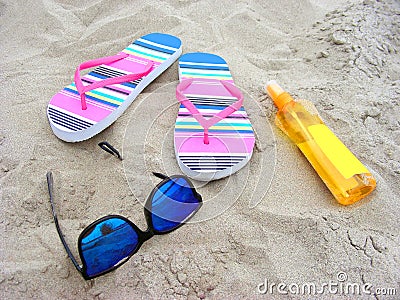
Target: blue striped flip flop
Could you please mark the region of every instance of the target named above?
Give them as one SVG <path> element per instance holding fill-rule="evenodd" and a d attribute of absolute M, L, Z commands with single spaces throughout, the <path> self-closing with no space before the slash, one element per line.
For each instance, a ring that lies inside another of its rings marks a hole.
<path fill-rule="evenodd" d="M 255 142 L 255 136 L 249 119 L 242 105 L 243 97 L 239 89 L 234 86 L 232 76 L 225 60 L 216 55 L 205 53 L 186 53 L 179 60 L 179 73 L 180 83 L 177 88 L 177 98 L 181 103 L 175 126 L 174 139 L 175 151 L 178 163 L 183 173 L 194 179 L 202 181 L 216 180 L 231 175 L 244 167 L 251 158 Z"/>
<path fill-rule="evenodd" d="M 67 142 L 76 142 L 88 139 L 97 134 L 112 124 L 129 106 L 143 89 L 177 60 L 182 52 L 181 41 L 176 37 L 170 35 L 158 33 L 151 33 L 136 40 L 117 55 L 98 59 L 82 63 L 75 72 L 74 82 L 63 89 L 52 98 L 47 109 L 47 114 L 51 128 L 56 136 Z M 99 66 L 84 76 L 80 77 L 80 71 L 94 66 Z"/>

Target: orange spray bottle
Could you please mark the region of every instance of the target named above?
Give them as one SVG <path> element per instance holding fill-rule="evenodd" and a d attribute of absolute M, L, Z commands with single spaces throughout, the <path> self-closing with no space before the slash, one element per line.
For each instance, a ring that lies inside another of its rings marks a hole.
<path fill-rule="evenodd" d="M 354 203 L 363 198 L 374 190 L 376 186 L 376 182 L 373 176 L 367 169 L 334 134 L 323 122 L 316 111 L 312 112 L 299 102 L 296 101 L 274 81 L 270 81 L 267 85 L 267 92 L 274 102 L 278 109 L 276 120 L 276 124 L 299 148 L 306 157 L 331 192 L 340 204 L 347 205 Z"/>

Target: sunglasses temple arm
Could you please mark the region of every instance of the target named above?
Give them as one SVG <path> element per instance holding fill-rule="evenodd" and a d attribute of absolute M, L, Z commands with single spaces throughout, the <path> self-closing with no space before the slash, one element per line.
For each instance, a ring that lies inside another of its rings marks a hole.
<path fill-rule="evenodd" d="M 120 155 L 119 151 L 115 149 L 112 145 L 105 141 L 98 143 L 98 146 L 105 151 L 115 156 L 119 159 L 122 160 L 122 156 Z"/>
<path fill-rule="evenodd" d="M 165 179 L 169 177 L 161 173 L 156 172 L 152 172 L 154 176 L 158 177 L 159 178 L 164 180 Z"/>
<path fill-rule="evenodd" d="M 82 273 L 82 269 L 73 255 L 65 239 L 61 230 L 55 210 L 53 198 L 53 179 L 52 172 L 49 171 L 46 176 L 47 177 L 48 189 L 49 193 L 52 212 L 56 228 L 61 241 L 67 253 L 74 265 L 77 270 L 81 273 Z"/>

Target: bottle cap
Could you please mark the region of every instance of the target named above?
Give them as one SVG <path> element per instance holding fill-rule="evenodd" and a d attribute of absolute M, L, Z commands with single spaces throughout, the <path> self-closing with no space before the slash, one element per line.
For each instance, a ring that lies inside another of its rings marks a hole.
<path fill-rule="evenodd" d="M 288 103 L 294 100 L 288 93 L 284 91 L 276 81 L 272 80 L 267 83 L 267 84 L 266 88 L 267 92 L 270 97 L 274 102 L 278 109 L 280 110 Z"/>

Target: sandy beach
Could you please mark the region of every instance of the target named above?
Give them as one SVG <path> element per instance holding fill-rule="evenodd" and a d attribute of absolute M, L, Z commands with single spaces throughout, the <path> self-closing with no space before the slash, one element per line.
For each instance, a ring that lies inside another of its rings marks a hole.
<path fill-rule="evenodd" d="M 18 1 L 0 0 L 0 74 L 2 106 L 0 113 L 0 212 L 0 299 L 359 299 L 400 299 L 400 294 L 400 104 L 400 2 L 395 0 L 307 0 L 257 1 L 110 1 L 35 0 Z M 207 183 L 194 182 L 203 197 L 204 206 L 190 223 L 169 234 L 153 237 L 126 263 L 116 271 L 86 282 L 75 269 L 61 243 L 52 217 L 46 182 L 46 172 L 52 170 L 55 182 L 55 203 L 61 227 L 73 253 L 78 257 L 77 242 L 80 232 L 93 221 L 108 214 L 119 214 L 128 218 L 145 231 L 146 227 L 142 204 L 159 180 L 150 172 L 162 172 L 169 175 L 181 173 L 175 157 L 173 142 L 173 128 L 179 105 L 175 98 L 175 88 L 178 82 L 178 65 L 174 64 L 144 90 L 120 118 L 111 126 L 89 140 L 77 143 L 64 143 L 54 135 L 47 120 L 46 107 L 53 95 L 72 81 L 75 69 L 83 61 L 116 54 L 137 38 L 153 31 L 175 35 L 182 40 L 183 53 L 198 51 L 218 54 L 227 61 L 236 84 L 245 94 L 244 104 L 257 136 L 253 157 L 246 167 L 228 178 Z M 343 206 L 337 202 L 300 151 L 274 123 L 276 108 L 264 90 L 268 80 L 276 80 L 295 97 L 312 100 L 324 121 L 365 165 L 377 179 L 377 188 L 371 195 L 353 205 Z M 124 158 L 122 162 L 101 150 L 96 144 L 106 140 L 122 151 Z M 315 294 L 301 293 L 303 285 L 315 285 Z M 342 291 L 348 284 L 360 287 L 359 291 Z M 328 289 L 330 281 L 336 288 Z"/>

